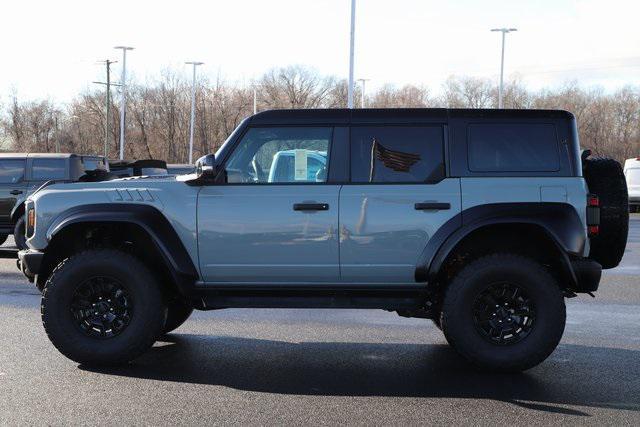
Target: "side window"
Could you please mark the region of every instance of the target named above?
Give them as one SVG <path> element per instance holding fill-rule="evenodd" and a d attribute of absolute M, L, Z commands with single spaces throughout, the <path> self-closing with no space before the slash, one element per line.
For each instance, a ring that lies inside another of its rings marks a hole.
<path fill-rule="evenodd" d="M 437 182 L 443 179 L 445 175 L 444 165 L 443 126 L 399 126 L 357 127 L 353 126 L 351 130 L 351 181 L 357 183 L 422 183 Z"/>
<path fill-rule="evenodd" d="M 35 159 L 33 159 L 32 166 L 31 179 L 35 181 L 58 179 L 66 179 L 66 159 Z"/>
<path fill-rule="evenodd" d="M 559 148 L 555 128 L 553 124 L 538 123 L 540 124 L 470 124 L 468 128 L 468 160 L 470 172 L 551 172 L 560 170 Z"/>
<path fill-rule="evenodd" d="M 0 162 L 0 183 L 17 183 L 21 182 L 24 178 L 25 164 L 25 160 L 15 159 L 2 159 Z"/>
<path fill-rule="evenodd" d="M 326 181 L 329 162 L 328 154 L 332 131 L 331 127 L 258 127 L 249 129 L 232 154 L 226 164 L 227 183 L 320 183 Z"/>

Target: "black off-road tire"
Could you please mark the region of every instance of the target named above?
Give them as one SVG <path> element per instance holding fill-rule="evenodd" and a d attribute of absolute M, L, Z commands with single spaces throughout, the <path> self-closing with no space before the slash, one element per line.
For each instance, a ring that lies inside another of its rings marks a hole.
<path fill-rule="evenodd" d="M 457 352 L 474 365 L 482 369 L 504 372 L 515 372 L 532 368 L 547 358 L 557 346 L 563 334 L 566 318 L 564 298 L 555 280 L 540 264 L 529 258 L 507 254 L 493 254 L 473 261 L 460 271 L 453 280 L 446 291 L 441 316 L 442 329 L 448 342 Z M 535 316 L 530 332 L 519 341 L 507 344 L 499 344 L 491 341 L 481 333 L 474 319 L 473 307 L 477 297 L 485 290 L 496 283 L 512 283 L 522 289 L 535 306 Z"/>
<path fill-rule="evenodd" d="M 620 263 L 625 251 L 628 233 L 629 215 L 628 192 L 625 176 L 621 164 L 613 159 L 596 157 L 585 159 L 583 166 L 583 174 L 589 188 L 590 193 L 596 194 L 599 198 L 600 204 L 600 225 L 598 235 L 591 237 L 590 242 L 590 252 L 589 257 L 602 265 L 604 269 L 614 268 Z"/>
<path fill-rule="evenodd" d="M 41 301 L 41 316 L 46 333 L 53 344 L 63 355 L 76 362 L 90 366 L 118 365 L 128 362 L 139 356 L 150 348 L 161 333 L 164 325 L 165 311 L 162 294 L 157 281 L 146 265 L 132 255 L 118 250 L 108 249 L 92 249 L 74 255 L 60 263 L 52 273 L 46 283 Z M 85 280 L 98 276 L 112 278 L 122 284 L 130 296 L 132 303 L 130 322 L 118 335 L 107 338 L 100 338 L 87 335 L 79 326 L 71 311 L 71 304 L 76 291 Z"/>
<path fill-rule="evenodd" d="M 8 234 L 0 234 L 0 245 L 4 244 L 6 241 L 8 237 Z"/>
<path fill-rule="evenodd" d="M 25 220 L 24 216 L 21 216 L 16 223 L 14 227 L 14 238 L 16 247 L 20 250 L 27 249 L 25 231 Z"/>
<path fill-rule="evenodd" d="M 166 334 L 176 329 L 184 323 L 189 318 L 193 311 L 193 307 L 189 306 L 182 302 L 178 300 L 172 300 L 167 305 L 167 314 L 164 326 L 162 333 Z"/>

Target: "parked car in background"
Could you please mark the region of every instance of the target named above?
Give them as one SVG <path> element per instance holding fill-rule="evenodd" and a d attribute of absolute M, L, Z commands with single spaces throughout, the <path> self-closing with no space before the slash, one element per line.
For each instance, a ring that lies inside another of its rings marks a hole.
<path fill-rule="evenodd" d="M 168 174 L 173 175 L 180 175 L 191 174 L 195 173 L 195 165 L 189 164 L 168 164 L 167 166 L 167 170 Z"/>
<path fill-rule="evenodd" d="M 633 159 L 627 159 L 624 168 L 624 172 L 626 177 L 629 199 L 629 204 L 631 212 L 640 212 L 640 157 Z"/>
<path fill-rule="evenodd" d="M 114 178 L 121 178 L 135 176 L 147 176 L 168 175 L 166 161 L 153 159 L 145 159 L 143 160 L 138 160 L 134 161 L 126 160 L 114 160 L 109 162 L 109 169 Z"/>
<path fill-rule="evenodd" d="M 106 157 L 96 156 L 83 156 L 74 154 L 54 153 L 0 153 L 0 244 L 4 243 L 9 235 L 14 234 L 16 246 L 21 249 L 26 248 L 24 233 L 24 202 L 29 195 L 44 183 L 50 180 L 77 181 L 89 170 L 109 168 Z"/>
<path fill-rule="evenodd" d="M 271 165 L 268 177 L 268 182 L 272 183 L 285 182 L 324 182 L 326 178 L 326 159 L 327 155 L 326 151 L 322 151 L 301 149 L 293 149 L 277 152 L 273 157 L 273 161 Z"/>

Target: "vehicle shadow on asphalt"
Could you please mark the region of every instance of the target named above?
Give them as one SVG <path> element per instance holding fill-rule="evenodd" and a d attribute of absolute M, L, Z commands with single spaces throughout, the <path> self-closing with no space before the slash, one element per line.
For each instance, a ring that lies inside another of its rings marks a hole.
<path fill-rule="evenodd" d="M 351 396 L 383 396 L 490 399 L 507 402 L 525 408 L 577 416 L 590 416 L 585 412 L 562 406 L 572 405 L 640 411 L 640 364 L 639 351 L 562 344 L 549 359 L 530 371 L 518 374 L 500 374 L 477 371 L 466 363 L 448 345 L 317 342 L 296 343 L 235 337 L 173 334 L 165 337 L 150 351 L 128 366 L 98 369 L 79 366 L 85 370 L 119 376 L 186 383 L 220 385 L 248 391 L 302 395 Z"/>

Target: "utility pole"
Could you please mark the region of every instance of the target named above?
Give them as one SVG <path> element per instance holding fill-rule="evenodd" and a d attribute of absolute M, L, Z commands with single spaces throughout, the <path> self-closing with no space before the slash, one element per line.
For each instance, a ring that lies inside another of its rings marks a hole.
<path fill-rule="evenodd" d="M 193 141 L 194 135 L 195 117 L 196 95 L 196 67 L 205 63 L 201 62 L 189 61 L 191 62 L 185 62 L 185 64 L 192 65 L 192 88 L 191 107 L 190 128 L 189 151 L 189 164 L 193 164 Z"/>
<path fill-rule="evenodd" d="M 353 95 L 354 87 L 354 53 L 355 31 L 356 0 L 351 0 L 351 14 L 350 37 L 350 49 L 349 68 L 348 91 L 348 108 L 351 109 L 354 107 L 354 93 Z"/>
<path fill-rule="evenodd" d="M 505 37 L 507 33 L 517 31 L 517 28 L 495 28 L 490 30 L 493 32 L 501 32 L 502 34 L 501 62 L 500 72 L 499 95 L 498 104 L 498 108 L 503 108 L 503 84 L 504 64 L 505 42 Z"/>
<path fill-rule="evenodd" d="M 362 91 L 361 106 L 361 108 L 365 109 L 365 85 L 366 81 L 368 81 L 371 79 L 361 78 L 357 80 L 361 82 Z"/>
<path fill-rule="evenodd" d="M 120 126 L 120 136 L 119 159 L 124 160 L 125 132 L 126 106 L 126 51 L 135 49 L 133 47 L 123 46 L 117 46 L 113 49 L 121 49 L 123 57 L 122 58 L 122 68 L 121 81 L 120 83 L 121 87 Z"/>
<path fill-rule="evenodd" d="M 99 82 L 95 81 L 92 83 L 106 85 L 105 108 L 106 111 L 105 116 L 104 143 L 104 156 L 107 157 L 108 155 L 109 138 L 110 116 L 110 87 L 112 84 L 110 80 L 110 68 L 111 64 L 117 63 L 117 61 L 112 61 L 107 59 L 107 60 L 99 62 L 106 64 L 106 82 Z M 121 86 L 118 84 L 114 84 L 112 85 Z"/>

